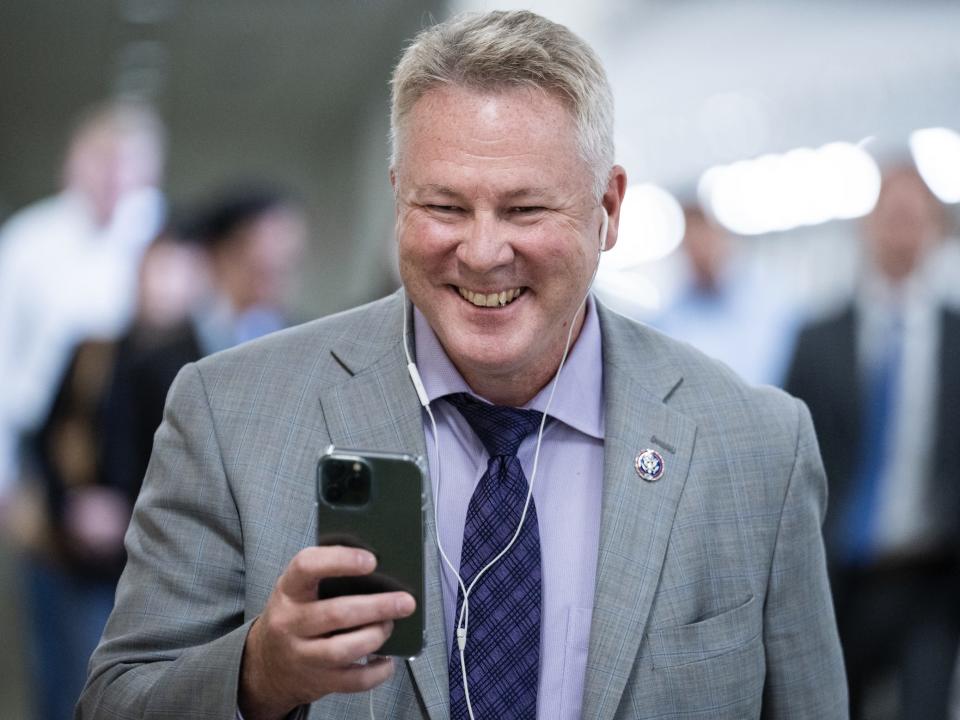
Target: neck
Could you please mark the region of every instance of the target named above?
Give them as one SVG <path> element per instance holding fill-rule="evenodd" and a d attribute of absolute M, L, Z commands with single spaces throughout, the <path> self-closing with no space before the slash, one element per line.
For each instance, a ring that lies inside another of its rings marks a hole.
<path fill-rule="evenodd" d="M 88 192 L 76 187 L 67 186 L 65 189 L 67 195 L 72 198 L 72 202 L 80 207 L 94 228 L 99 231 L 105 230 L 110 224 L 113 217 L 115 206 L 108 207 L 101 203 L 98 203 L 95 197 L 91 196 Z"/>
<path fill-rule="evenodd" d="M 469 386 L 474 393 L 496 405 L 515 407 L 523 406 L 536 396 L 555 374 L 555 370 L 546 377 L 527 377 L 523 375 L 511 375 L 500 379 L 477 377 L 472 377 L 467 373 L 460 372 Z"/>

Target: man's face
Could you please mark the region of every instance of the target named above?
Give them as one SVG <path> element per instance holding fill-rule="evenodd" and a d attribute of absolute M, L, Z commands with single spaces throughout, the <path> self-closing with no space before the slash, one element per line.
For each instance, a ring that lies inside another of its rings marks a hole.
<path fill-rule="evenodd" d="M 868 250 L 876 268 L 892 281 L 897 282 L 906 278 L 920 265 L 926 253 L 940 238 L 944 231 L 942 210 L 928 190 L 919 175 L 908 169 L 897 169 L 885 176 L 876 207 L 866 221 Z"/>
<path fill-rule="evenodd" d="M 699 209 L 685 211 L 685 227 L 683 246 L 690 264 L 695 282 L 700 289 L 707 291 L 717 290 L 732 249 L 730 239 L 723 230 L 709 221 Z"/>
<path fill-rule="evenodd" d="M 235 309 L 242 310 L 257 306 L 279 309 L 285 306 L 295 286 L 299 264 L 305 247 L 306 229 L 305 220 L 299 211 L 290 208 L 278 207 L 264 213 L 235 230 L 230 238 L 213 255 L 215 274 L 221 287 L 230 297 Z"/>
<path fill-rule="evenodd" d="M 412 108 L 401 135 L 399 160 L 391 176 L 396 192 L 400 271 L 407 293 L 429 322 L 451 360 L 474 390 L 499 403 L 522 404 L 536 393 L 554 373 L 562 355 L 570 323 L 583 321 L 576 314 L 598 260 L 602 212 L 592 192 L 592 174 L 577 150 L 575 125 L 561 102 L 539 90 L 520 88 L 485 94 L 455 86 L 446 86 L 427 92 Z M 603 201 L 611 214 L 608 248 L 614 243 L 625 174 L 617 167 Z"/>
<path fill-rule="evenodd" d="M 146 133 L 131 131 L 117 133 L 105 128 L 95 128 L 78 138 L 71 149 L 66 168 L 68 186 L 84 195 L 91 205 L 98 223 L 109 222 L 119 202 L 125 194 L 145 187 L 157 185 L 161 178 L 161 164 L 160 150 L 155 140 Z"/>

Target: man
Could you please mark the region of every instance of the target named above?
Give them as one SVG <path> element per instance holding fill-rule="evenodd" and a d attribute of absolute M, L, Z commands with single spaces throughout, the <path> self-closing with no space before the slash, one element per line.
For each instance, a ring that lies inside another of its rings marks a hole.
<path fill-rule="evenodd" d="M 163 202 L 156 188 L 161 179 L 164 150 L 164 131 L 154 112 L 142 106 L 118 101 L 91 109 L 81 118 L 72 132 L 63 171 L 64 190 L 15 213 L 0 230 L 0 373 L 5 387 L 0 396 L 0 502 L 19 472 L 21 440 L 43 422 L 67 364 L 77 344 L 87 338 L 111 339 L 122 333 L 132 316 L 136 294 L 136 278 L 142 251 L 161 227 Z"/>
<path fill-rule="evenodd" d="M 186 368 L 174 385 L 128 540 L 129 561 L 114 617 L 93 662 L 80 716 L 161 716 L 279 718 L 296 709 L 314 718 L 523 718 L 745 717 L 844 717 L 846 698 L 819 533 L 825 486 L 810 420 L 800 404 L 773 390 L 754 390 L 698 354 L 584 299 L 601 251 L 615 243 L 626 172 L 613 164 L 611 96 L 596 54 L 566 29 L 526 11 L 463 17 L 424 31 L 403 55 L 393 76 L 393 165 L 400 264 L 404 293 Z M 406 662 L 369 658 L 414 604 L 405 592 L 316 601 L 320 577 L 370 573 L 375 559 L 359 549 L 315 547 L 314 477 L 317 458 L 327 444 L 430 454 L 426 595 L 427 643 L 421 656 Z M 494 561 L 472 598 L 462 666 L 457 635 L 458 577 L 440 559 L 434 535 L 467 585 L 492 550 L 475 531 L 480 518 L 489 536 L 518 535 L 500 566 Z M 408 374 L 404 343 L 412 347 L 437 436 Z M 523 426 L 519 448 L 502 451 L 491 436 Z M 535 458 L 539 461 L 529 512 L 519 520 Z M 551 402 L 549 395 L 572 331 L 573 346 Z M 532 409 L 548 411 L 541 439 Z M 477 415 L 501 417 L 482 432 Z M 522 489 L 508 504 L 487 499 Z"/>
<path fill-rule="evenodd" d="M 49 546 L 50 520 L 34 499 L 51 463 L 61 460 L 34 452 L 34 436 L 41 432 L 78 345 L 87 339 L 112 340 L 123 332 L 134 310 L 141 253 L 160 228 L 164 205 L 158 189 L 163 166 L 164 134 L 160 121 L 150 108 L 126 102 L 111 102 L 84 113 L 71 134 L 64 164 L 62 192 L 17 211 L 0 230 L 0 493 L 0 529 L 8 529 L 25 552 L 21 570 L 36 718 L 59 720 L 70 713 L 84 683 L 86 663 L 102 631 L 112 603 L 112 594 L 69 571 Z M 100 494 L 71 499 L 66 515 L 94 518 L 94 531 L 124 527 L 128 511 Z M 87 427 L 74 425 L 62 447 L 69 449 L 64 460 L 82 472 L 86 457 L 81 450 Z"/>
<path fill-rule="evenodd" d="M 951 674 L 960 636 L 960 593 L 958 555 L 960 545 L 960 375 L 960 315 L 944 307 L 933 282 L 935 250 L 945 233 L 945 211 L 912 166 L 899 166 L 885 172 L 877 206 L 864 223 L 865 271 L 856 298 L 838 313 L 809 325 L 800 335 L 786 388 L 808 402 L 821 440 L 833 501 L 824 527 L 840 632 L 849 675 L 852 715 L 870 717 L 869 698 L 893 672 L 899 688 L 899 718 L 946 718 Z"/>
<path fill-rule="evenodd" d="M 120 346 L 104 416 L 110 438 L 103 451 L 105 469 L 113 485 L 132 492 L 135 499 L 149 461 L 154 433 L 161 422 L 165 397 L 179 369 L 189 362 L 287 326 L 286 311 L 305 243 L 306 225 L 300 208 L 280 190 L 264 186 L 247 185 L 224 189 L 213 196 L 198 209 L 183 231 L 186 238 L 200 247 L 208 270 L 210 289 L 189 307 L 189 317 L 166 328 L 136 324 Z"/>

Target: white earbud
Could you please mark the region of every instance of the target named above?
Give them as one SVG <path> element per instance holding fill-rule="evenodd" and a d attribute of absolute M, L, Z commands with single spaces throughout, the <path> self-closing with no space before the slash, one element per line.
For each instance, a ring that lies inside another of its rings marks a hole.
<path fill-rule="evenodd" d="M 599 238 L 599 252 L 604 252 L 607 248 L 607 234 L 609 222 L 609 215 L 605 208 L 601 207 L 603 214 L 601 228 Z"/>

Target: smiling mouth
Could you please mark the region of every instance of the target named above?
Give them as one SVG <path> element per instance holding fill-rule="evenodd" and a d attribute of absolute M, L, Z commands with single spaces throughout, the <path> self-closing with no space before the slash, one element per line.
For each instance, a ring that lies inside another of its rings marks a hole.
<path fill-rule="evenodd" d="M 460 296 L 475 306 L 480 307 L 502 307 L 511 303 L 523 293 L 524 288 L 515 288 L 498 292 L 490 293 L 475 292 L 461 287 L 455 287 Z"/>

